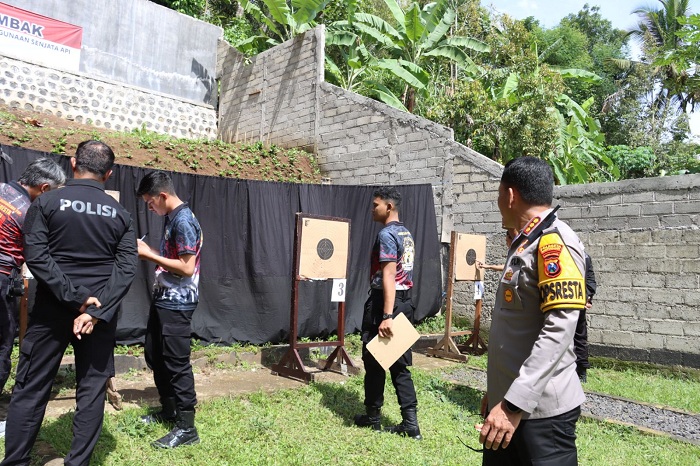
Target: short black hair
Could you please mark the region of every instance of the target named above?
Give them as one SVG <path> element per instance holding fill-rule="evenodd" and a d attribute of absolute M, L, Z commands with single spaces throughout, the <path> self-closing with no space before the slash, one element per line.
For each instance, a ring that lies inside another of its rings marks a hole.
<path fill-rule="evenodd" d="M 136 195 L 141 196 L 146 195 L 155 196 L 163 192 L 173 195 L 176 194 L 171 176 L 166 172 L 158 170 L 147 173 L 141 180 Z"/>
<path fill-rule="evenodd" d="M 76 163 L 75 167 L 78 172 L 82 173 L 87 172 L 101 176 L 105 176 L 114 165 L 115 156 L 111 148 L 103 142 L 94 140 L 82 141 L 78 146 L 75 157 Z"/>
<path fill-rule="evenodd" d="M 373 194 L 373 198 L 379 198 L 385 201 L 391 201 L 394 206 L 397 210 L 401 206 L 402 197 L 398 190 L 392 186 L 384 186 L 376 189 Z"/>
<path fill-rule="evenodd" d="M 553 173 L 547 162 L 539 158 L 528 156 L 524 156 L 512 160 L 507 163 L 504 168 L 501 179 L 501 183 L 507 188 L 512 188 L 516 190 L 525 203 L 534 206 L 551 206 L 553 198 L 553 190 L 554 182 Z"/>

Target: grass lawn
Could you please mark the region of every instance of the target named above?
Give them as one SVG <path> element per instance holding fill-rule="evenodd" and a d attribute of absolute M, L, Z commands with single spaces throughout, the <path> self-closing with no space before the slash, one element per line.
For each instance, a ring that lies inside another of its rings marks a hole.
<path fill-rule="evenodd" d="M 351 377 L 344 383 L 319 383 L 293 390 L 280 391 L 273 394 L 255 393 L 245 396 L 219 399 L 201 404 L 197 413 L 197 423 L 202 441 L 201 445 L 160 452 L 149 446 L 150 441 L 165 434 L 167 430 L 164 426 L 147 426 L 139 423 L 138 418 L 145 410 L 130 410 L 106 417 L 104 429 L 93 459 L 95 465 L 316 465 L 327 464 L 350 465 L 480 465 L 482 455 L 464 447 L 456 437 L 475 448 L 479 447 L 477 434 L 472 426 L 479 420 L 478 409 L 481 393 L 473 389 L 448 383 L 426 372 L 413 369 L 419 400 L 419 420 L 424 438 L 422 442 L 352 427 L 352 416 L 362 410 L 362 377 Z M 582 419 L 578 425 L 580 465 L 700 465 L 700 447 L 641 433 L 632 428 Z M 62 455 L 69 449 L 72 414 L 47 420 L 40 435 Z M 397 423 L 400 416 L 391 384 L 387 378 L 386 407 L 383 412 L 383 424 Z"/>
<path fill-rule="evenodd" d="M 694 413 L 700 413 L 700 371 L 696 369 L 680 368 L 671 368 L 654 365 L 627 363 L 605 358 L 591 358 L 592 368 L 588 372 L 588 382 L 584 388 L 588 390 L 618 396 L 647 403 L 663 405 Z"/>

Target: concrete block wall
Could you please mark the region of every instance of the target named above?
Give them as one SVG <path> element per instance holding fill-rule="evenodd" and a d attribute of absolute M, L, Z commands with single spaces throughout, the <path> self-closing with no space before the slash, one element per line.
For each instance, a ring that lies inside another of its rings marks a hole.
<path fill-rule="evenodd" d="M 219 41 L 219 64 L 217 68 L 217 76 L 221 81 L 218 135 L 225 142 L 250 142 L 261 141 L 285 147 L 298 147 L 313 151 L 317 132 L 317 86 L 323 78 L 323 49 L 325 42 L 323 27 L 319 27 L 258 55 L 248 58 L 239 53 L 223 41 Z"/>
<path fill-rule="evenodd" d="M 217 56 L 217 40 L 223 36 L 222 28 L 193 18 L 147 0 L 81 0 L 59 1 L 35 0 L 2 0 L 7 4 L 81 27 L 83 31 L 79 72 L 91 77 L 117 82 L 163 94 L 174 96 L 178 99 L 216 106 L 217 85 L 214 79 Z M 15 50 L 0 50 L 0 54 L 40 65 L 41 56 L 17 56 Z"/>
<path fill-rule="evenodd" d="M 593 260 L 597 280 L 600 286 L 588 315 L 588 334 L 592 354 L 633 360 L 700 367 L 700 260 L 700 175 L 677 176 L 562 187 L 555 189 L 555 196 L 562 207 L 560 217 L 568 222 L 579 234 Z"/>
<path fill-rule="evenodd" d="M 365 184 L 376 185 L 389 184 L 393 185 L 427 183 L 433 186 L 435 204 L 439 231 L 441 231 L 446 192 L 451 194 L 451 170 L 454 148 L 449 144 L 452 140 L 452 130 L 422 118 L 394 109 L 372 99 L 352 93 L 327 83 L 320 84 L 319 134 L 317 145 L 317 155 L 320 167 L 336 184 Z"/>
<path fill-rule="evenodd" d="M 228 105 L 220 118 L 222 135 L 241 137 L 241 127 L 266 142 L 312 146 L 325 173 L 337 184 L 377 184 L 432 183 L 442 243 L 448 243 L 450 230 L 487 235 L 487 261 L 497 265 L 505 259 L 505 242 L 496 200 L 502 166 L 454 142 L 450 129 L 322 82 L 322 42 L 310 32 L 296 40 L 317 48 L 311 52 L 289 49 L 299 43 L 283 43 L 280 50 L 304 59 L 295 61 L 302 67 L 296 72 L 291 64 L 296 58 L 273 58 L 274 50 L 246 65 L 244 59 L 229 51 L 229 64 L 222 67 L 222 88 L 227 93 Z M 556 201 L 563 205 L 559 215 L 579 233 L 593 259 L 601 289 L 589 314 L 589 331 L 592 354 L 636 360 L 700 367 L 700 315 L 695 305 L 700 302 L 700 267 L 696 258 L 700 251 L 700 176 L 694 175 L 555 188 Z M 268 104 L 269 97 L 253 92 L 267 80 L 276 83 L 272 72 L 282 74 L 285 83 L 302 83 L 296 99 L 288 98 L 292 90 L 273 88 L 274 104 Z M 473 317 L 473 282 L 459 282 L 456 287 L 454 313 Z M 306 116 L 313 115 L 313 125 L 302 127 L 303 137 L 295 136 L 296 125 L 277 118 L 270 127 L 265 117 L 266 105 L 276 105 L 280 113 L 293 114 L 304 124 Z M 488 329 L 498 274 L 486 271 L 483 325 Z M 236 77 L 231 84 L 224 84 L 227 74 Z"/>
<path fill-rule="evenodd" d="M 503 167 L 499 164 L 464 146 L 455 143 L 460 154 L 454 160 L 454 176 L 452 184 L 452 202 L 449 214 L 444 217 L 453 224 L 451 229 L 448 225 L 444 230 L 445 234 L 451 230 L 478 235 L 487 236 L 487 264 L 504 264 L 506 254 L 505 237 L 500 213 L 497 204 L 498 188 Z M 473 282 L 455 282 L 452 312 L 457 316 L 464 317 L 473 322 L 475 307 Z M 484 297 L 482 301 L 482 323 L 488 327 L 495 298 L 495 294 L 500 276 L 498 272 L 485 270 L 482 278 L 484 283 Z M 450 241 L 443 233 L 443 242 Z"/>
<path fill-rule="evenodd" d="M 214 138 L 216 134 L 216 111 L 212 106 L 198 103 L 132 86 L 87 75 L 56 70 L 14 59 L 0 55 L 0 103 L 12 107 L 52 114 L 70 120 L 116 130 L 126 131 L 145 127 L 152 131 L 187 138 Z"/>

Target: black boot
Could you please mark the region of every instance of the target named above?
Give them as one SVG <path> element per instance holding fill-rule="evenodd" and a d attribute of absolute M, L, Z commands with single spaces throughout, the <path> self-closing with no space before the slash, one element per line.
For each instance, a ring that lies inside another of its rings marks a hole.
<path fill-rule="evenodd" d="M 580 381 L 582 383 L 586 383 L 587 381 L 587 370 L 584 368 L 580 369 L 577 369 L 577 373 Z"/>
<path fill-rule="evenodd" d="M 366 407 L 366 414 L 361 414 L 355 415 L 354 420 L 355 425 L 359 427 L 368 427 L 373 429 L 377 431 L 381 430 L 380 420 L 381 412 L 381 408 L 372 408 Z"/>
<path fill-rule="evenodd" d="M 175 422 L 177 417 L 177 410 L 175 398 L 162 398 L 161 401 L 162 406 L 161 411 L 152 414 L 141 416 L 141 421 L 147 424 L 173 422 Z"/>
<path fill-rule="evenodd" d="M 402 410 L 402 422 L 395 426 L 385 428 L 385 432 L 387 432 L 409 437 L 418 440 L 422 440 L 417 420 L 417 413 L 416 408 L 407 408 Z"/>
<path fill-rule="evenodd" d="M 178 411 L 176 425 L 168 434 L 152 443 L 153 447 L 168 449 L 175 448 L 184 445 L 191 445 L 198 444 L 200 440 L 194 423 L 195 411 Z"/>

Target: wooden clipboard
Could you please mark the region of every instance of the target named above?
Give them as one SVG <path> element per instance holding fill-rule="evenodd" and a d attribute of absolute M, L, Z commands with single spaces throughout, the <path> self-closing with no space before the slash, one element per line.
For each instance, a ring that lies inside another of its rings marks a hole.
<path fill-rule="evenodd" d="M 403 313 L 400 313 L 394 320 L 392 327 L 393 337 L 387 338 L 376 336 L 367 344 L 367 349 L 386 371 L 420 338 L 419 334 Z"/>

